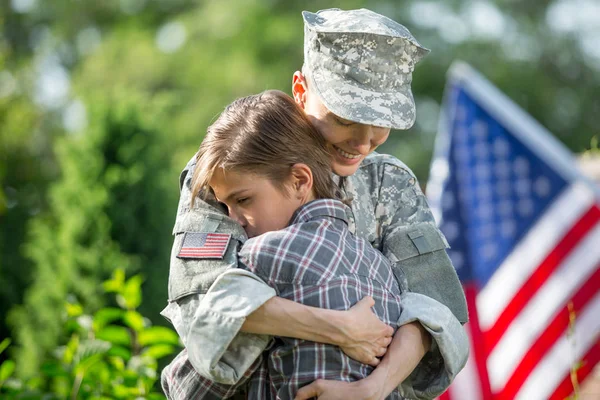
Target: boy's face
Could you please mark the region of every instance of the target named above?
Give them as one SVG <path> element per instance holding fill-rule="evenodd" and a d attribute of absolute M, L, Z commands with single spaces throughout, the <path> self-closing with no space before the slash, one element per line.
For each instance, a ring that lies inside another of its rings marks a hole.
<path fill-rule="evenodd" d="M 364 158 L 387 140 L 390 132 L 390 128 L 379 127 L 357 123 L 339 117 L 327 109 L 316 92 L 311 90 L 302 77 L 300 83 L 304 83 L 304 96 L 297 96 L 296 90 L 300 88 L 295 80 L 293 87 L 294 99 L 304 110 L 312 124 L 317 128 L 328 142 L 333 145 L 332 156 L 332 169 L 338 176 L 350 176 L 356 172 Z"/>
<path fill-rule="evenodd" d="M 228 209 L 230 217 L 242 225 L 249 238 L 271 231 L 279 230 L 287 227 L 295 211 L 302 205 L 302 201 L 294 196 L 288 196 L 272 184 L 270 180 L 261 175 L 244 172 L 225 171 L 218 169 L 209 184 L 213 190 L 218 201 L 226 205 Z"/>

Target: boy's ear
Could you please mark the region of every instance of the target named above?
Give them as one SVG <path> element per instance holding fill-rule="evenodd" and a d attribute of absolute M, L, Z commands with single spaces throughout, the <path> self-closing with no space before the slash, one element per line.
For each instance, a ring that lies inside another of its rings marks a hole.
<path fill-rule="evenodd" d="M 313 183 L 313 177 L 311 169 L 306 164 L 298 163 L 293 165 L 291 170 L 292 182 L 292 190 L 294 197 L 304 200 L 308 199 L 312 195 Z"/>
<path fill-rule="evenodd" d="M 293 76 L 292 85 L 292 91 L 293 97 L 295 101 L 300 107 L 304 109 L 306 100 L 307 90 L 308 89 L 306 80 L 304 76 L 301 71 L 296 71 Z"/>

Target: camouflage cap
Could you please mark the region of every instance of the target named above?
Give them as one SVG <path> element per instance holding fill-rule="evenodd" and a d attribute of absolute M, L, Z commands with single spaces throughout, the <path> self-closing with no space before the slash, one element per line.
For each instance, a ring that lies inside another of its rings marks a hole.
<path fill-rule="evenodd" d="M 327 9 L 315 13 L 303 11 L 305 32 L 304 47 L 304 71 L 309 77 L 311 83 L 326 107 L 335 114 L 345 119 L 365 124 L 400 129 L 408 129 L 414 124 L 416 113 L 414 101 L 411 90 L 412 72 L 416 63 L 429 53 L 428 49 L 422 47 L 404 26 L 386 17 L 366 9 L 353 10 Z"/>

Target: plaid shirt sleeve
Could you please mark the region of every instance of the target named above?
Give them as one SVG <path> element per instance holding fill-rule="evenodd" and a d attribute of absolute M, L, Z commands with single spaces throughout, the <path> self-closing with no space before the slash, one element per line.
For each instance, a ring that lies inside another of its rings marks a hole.
<path fill-rule="evenodd" d="M 340 202 L 332 200 L 317 200 L 301 208 L 292 225 L 281 231 L 271 232 L 249 240 L 240 250 L 240 266 L 256 274 L 276 290 L 279 296 L 310 306 L 331 309 L 346 310 L 368 294 L 375 299 L 374 311 L 381 320 L 395 327 L 401 315 L 400 289 L 387 260 L 367 242 L 351 235 L 347 229 L 345 217 L 345 206 Z M 269 388 L 271 395 L 284 399 L 292 399 L 300 387 L 319 379 L 354 381 L 367 377 L 373 369 L 348 357 L 336 346 L 289 338 L 280 338 L 268 354 L 268 384 L 258 379 L 250 384 Z M 401 394 L 396 390 L 387 398 L 400 400 Z"/>

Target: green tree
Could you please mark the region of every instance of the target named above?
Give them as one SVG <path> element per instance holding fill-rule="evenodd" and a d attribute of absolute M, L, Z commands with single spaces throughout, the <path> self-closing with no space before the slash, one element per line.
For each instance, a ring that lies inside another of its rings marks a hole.
<path fill-rule="evenodd" d="M 56 345 L 61 329 L 61 307 L 68 293 L 73 293 L 86 308 L 95 309 L 102 305 L 102 290 L 99 283 L 118 267 L 132 272 L 143 267 L 153 279 L 149 283 L 152 295 L 145 305 L 156 312 L 166 297 L 167 263 L 171 240 L 169 231 L 165 229 L 173 218 L 173 211 L 175 202 L 165 184 L 165 159 L 169 152 L 169 146 L 156 131 L 163 114 L 160 110 L 168 110 L 168 105 L 159 99 L 147 100 L 129 93 L 107 97 L 95 97 L 91 103 L 89 129 L 76 136 L 65 137 L 56 144 L 61 173 L 60 179 L 51 186 L 49 211 L 33 218 L 25 251 L 34 264 L 33 282 L 26 292 L 24 304 L 13 311 L 10 317 L 16 332 L 18 371 L 21 376 L 32 376 L 50 351 Z"/>

